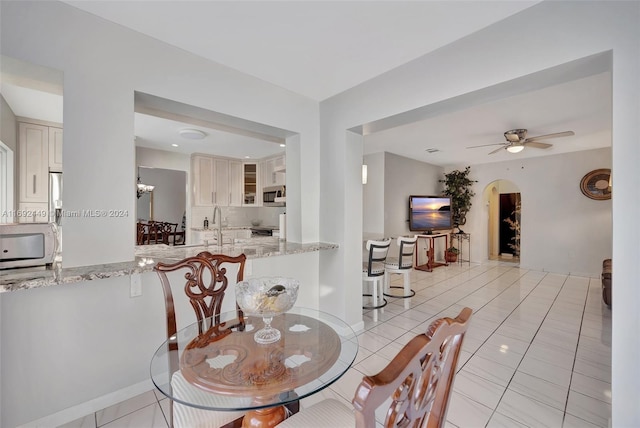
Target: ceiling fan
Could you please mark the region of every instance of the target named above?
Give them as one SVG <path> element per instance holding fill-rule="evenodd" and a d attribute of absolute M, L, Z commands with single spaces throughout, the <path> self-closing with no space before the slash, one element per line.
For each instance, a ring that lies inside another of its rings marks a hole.
<path fill-rule="evenodd" d="M 538 142 L 541 140 L 562 137 L 575 135 L 574 131 L 567 131 L 527 138 L 527 129 L 514 129 L 503 133 L 507 141 L 503 143 L 497 143 L 466 147 L 469 148 L 475 148 L 499 145 L 502 146 L 488 153 L 489 154 L 493 154 L 498 152 L 503 149 L 507 150 L 511 153 L 517 153 L 521 151 L 526 147 L 529 147 L 545 149 L 551 147 L 553 144 Z"/>

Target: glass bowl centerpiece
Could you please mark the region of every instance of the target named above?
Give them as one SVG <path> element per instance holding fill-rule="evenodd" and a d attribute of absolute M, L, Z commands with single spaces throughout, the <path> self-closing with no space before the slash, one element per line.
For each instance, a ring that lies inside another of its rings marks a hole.
<path fill-rule="evenodd" d="M 281 332 L 271 326 L 271 322 L 274 316 L 279 315 L 287 311 L 293 307 L 297 298 L 299 283 L 297 280 L 291 278 L 275 277 L 262 277 L 249 279 L 236 284 L 235 290 L 237 303 L 244 313 L 248 315 L 262 317 L 265 325 L 264 327 L 255 333 L 254 338 L 257 343 L 264 344 L 272 343 L 278 341 L 281 336 Z"/>

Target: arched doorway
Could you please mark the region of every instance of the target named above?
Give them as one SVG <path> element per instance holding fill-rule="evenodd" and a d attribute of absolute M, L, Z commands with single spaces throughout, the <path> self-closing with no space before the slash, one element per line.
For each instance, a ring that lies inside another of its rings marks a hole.
<path fill-rule="evenodd" d="M 488 203 L 488 256 L 489 260 L 495 260 L 518 263 L 520 259 L 520 235 L 521 213 L 521 195 L 518 186 L 509 180 L 496 180 L 488 184 L 484 191 L 484 198 Z"/>

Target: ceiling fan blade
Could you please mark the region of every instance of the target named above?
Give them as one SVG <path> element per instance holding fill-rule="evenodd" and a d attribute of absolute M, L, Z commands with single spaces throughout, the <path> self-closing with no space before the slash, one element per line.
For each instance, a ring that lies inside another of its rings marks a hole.
<path fill-rule="evenodd" d="M 537 148 L 544 149 L 548 148 L 553 146 L 553 144 L 537 142 L 538 141 L 528 141 L 523 143 L 524 146 Z"/>
<path fill-rule="evenodd" d="M 479 145 L 466 147 L 467 149 L 472 148 L 486 147 L 489 146 L 500 145 L 504 146 L 508 144 L 509 143 L 495 143 L 491 144 Z"/>
<path fill-rule="evenodd" d="M 501 147 L 492 151 L 488 153 L 489 155 L 494 154 L 500 151 L 501 150 L 503 150 L 506 146 L 503 145 L 503 147 Z"/>
<path fill-rule="evenodd" d="M 572 136 L 576 134 L 572 131 L 564 131 L 566 132 L 562 132 L 556 133 L 543 135 L 539 136 L 531 137 L 525 140 L 525 142 L 529 142 L 536 141 L 544 139 L 557 138 L 561 137 Z"/>

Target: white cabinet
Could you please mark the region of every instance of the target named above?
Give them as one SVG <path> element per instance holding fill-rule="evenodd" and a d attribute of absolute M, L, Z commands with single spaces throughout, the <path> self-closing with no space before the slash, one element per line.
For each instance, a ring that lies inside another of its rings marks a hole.
<path fill-rule="evenodd" d="M 277 157 L 266 159 L 260 163 L 262 171 L 261 178 L 262 176 L 262 187 L 282 185 L 286 185 L 286 171 L 285 156 L 283 155 Z"/>
<path fill-rule="evenodd" d="M 238 207 L 243 205 L 243 163 L 239 161 L 235 161 L 229 160 L 229 184 L 228 188 L 229 194 L 229 206 L 234 206 Z"/>
<path fill-rule="evenodd" d="M 262 206 L 262 193 L 260 173 L 260 165 L 256 163 L 243 163 L 243 206 Z"/>
<path fill-rule="evenodd" d="M 48 203 L 48 179 L 49 157 L 49 127 L 45 126 L 27 123 L 19 123 L 19 144 L 18 148 L 19 164 L 19 203 Z"/>
<path fill-rule="evenodd" d="M 193 205 L 198 206 L 214 206 L 214 158 L 207 156 L 194 155 L 192 158 L 193 195 Z"/>
<path fill-rule="evenodd" d="M 49 171 L 56 172 L 62 172 L 62 158 L 63 136 L 63 130 L 59 128 L 49 127 L 48 157 L 48 161 Z"/>
<path fill-rule="evenodd" d="M 242 162 L 238 161 L 202 155 L 192 155 L 193 190 L 194 195 L 193 202 L 194 206 L 242 206 L 243 194 L 243 173 Z"/>
<path fill-rule="evenodd" d="M 207 230 L 192 230 L 192 241 L 194 245 L 204 245 L 205 239 L 209 245 L 217 245 L 217 229 L 209 229 Z M 237 239 L 247 239 L 251 238 L 251 229 L 222 229 L 222 236 L 223 244 L 232 244 Z"/>
<path fill-rule="evenodd" d="M 213 185 L 214 193 L 213 201 L 215 205 L 224 206 L 228 206 L 229 204 L 230 196 L 228 191 L 229 187 L 229 160 L 214 158 L 214 181 Z"/>
<path fill-rule="evenodd" d="M 16 218 L 17 222 L 22 223 L 40 223 L 49 221 L 48 210 L 48 203 L 22 203 L 22 202 L 18 204 L 18 215 Z"/>

